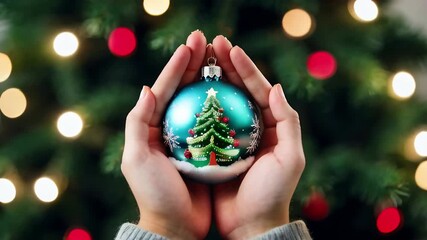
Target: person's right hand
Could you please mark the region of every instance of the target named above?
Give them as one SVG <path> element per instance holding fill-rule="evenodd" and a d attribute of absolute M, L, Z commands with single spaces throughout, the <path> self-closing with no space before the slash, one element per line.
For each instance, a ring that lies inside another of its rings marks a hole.
<path fill-rule="evenodd" d="M 261 109 L 265 128 L 258 151 L 255 157 L 255 162 L 248 172 L 234 181 L 217 185 L 214 190 L 214 212 L 219 232 L 228 239 L 246 239 L 263 233 L 275 227 L 289 223 L 289 207 L 291 199 L 305 165 L 305 159 L 303 151 L 299 118 L 295 110 L 291 108 L 286 99 L 281 86 L 278 84 L 272 87 L 252 61 L 240 47 L 232 47 L 230 42 L 220 35 L 213 42 L 213 47 L 219 64 L 223 69 L 230 82 L 248 91 L 252 96 Z"/>
<path fill-rule="evenodd" d="M 179 85 L 184 85 L 196 79 L 201 65 L 205 58 L 206 46 L 206 37 L 199 31 L 195 31 L 188 37 L 186 45 L 182 45 L 176 50 L 151 89 L 145 86 L 136 105 L 127 116 L 125 135 L 125 144 L 122 162 L 122 171 L 130 187 L 137 202 L 141 216 L 138 226 L 144 229 L 172 239 L 203 239 L 209 230 L 211 221 L 211 209 L 210 192 L 208 186 L 183 179 L 175 167 L 166 155 L 166 150 L 161 137 L 162 130 L 161 120 L 167 104 Z"/>

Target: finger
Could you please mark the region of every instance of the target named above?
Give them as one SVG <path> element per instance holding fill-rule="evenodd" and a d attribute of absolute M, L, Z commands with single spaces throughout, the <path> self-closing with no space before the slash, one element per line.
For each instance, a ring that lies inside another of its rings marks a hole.
<path fill-rule="evenodd" d="M 190 47 L 191 53 L 191 57 L 186 70 L 183 76 L 181 81 L 180 86 L 183 86 L 197 79 L 200 74 L 200 69 L 205 57 L 207 40 L 203 33 L 199 30 L 196 30 L 189 35 L 187 39 L 186 46 Z"/>
<path fill-rule="evenodd" d="M 236 70 L 243 82 L 246 87 L 257 103 L 261 108 L 267 108 L 269 105 L 269 94 L 272 87 L 271 85 L 263 75 L 252 61 L 240 47 L 236 46 L 231 49 L 230 54 L 230 58 Z"/>
<path fill-rule="evenodd" d="M 154 96 L 149 87 L 144 86 L 139 99 L 135 107 L 131 110 L 127 116 L 126 120 L 125 135 L 125 142 L 124 155 L 123 160 L 128 159 L 124 157 L 131 153 L 133 157 L 135 154 L 139 155 L 144 153 L 148 149 L 149 129 L 149 123 L 153 115 L 155 108 L 155 100 Z M 132 152 L 137 151 L 139 152 Z"/>
<path fill-rule="evenodd" d="M 177 88 L 186 70 L 191 56 L 190 48 L 184 45 L 180 45 L 175 52 L 160 74 L 152 88 L 152 91 L 156 99 L 156 105 L 154 114 L 150 122 L 150 125 L 154 126 L 159 124 L 166 106 L 170 99 L 173 95 Z"/>
<path fill-rule="evenodd" d="M 276 84 L 270 93 L 269 99 L 272 112 L 273 116 L 277 122 L 276 130 L 277 136 L 277 144 L 274 150 L 275 156 L 282 162 L 289 159 L 296 160 L 292 163 L 301 163 L 303 168 L 304 162 L 304 157 L 301 136 L 301 130 L 299 118 L 298 114 L 288 103 L 283 92 L 283 90 L 280 84 Z"/>
<path fill-rule="evenodd" d="M 213 45 L 213 50 L 219 66 L 221 66 L 225 74 L 227 80 L 229 81 L 240 88 L 244 89 L 245 87 L 230 58 L 230 50 L 232 49 L 232 45 L 230 41 L 223 36 L 222 35 L 214 38 L 212 45 Z"/>

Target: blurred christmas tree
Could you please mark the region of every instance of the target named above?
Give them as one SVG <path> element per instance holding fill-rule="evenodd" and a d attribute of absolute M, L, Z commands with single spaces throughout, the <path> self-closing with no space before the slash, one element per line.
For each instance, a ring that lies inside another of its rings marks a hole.
<path fill-rule="evenodd" d="M 272 83 L 282 82 L 289 100 L 301 116 L 307 167 L 292 203 L 291 218 L 305 219 L 315 239 L 421 239 L 427 235 L 427 164 L 420 161 L 427 156 L 427 105 L 414 95 L 415 80 L 407 73 L 394 74 L 402 70 L 411 72 L 427 62 L 427 38 L 411 28 L 401 19 L 384 11 L 389 1 L 315 1 L 309 0 L 275 1 L 250 0 L 244 1 L 194 1 L 178 0 L 170 3 L 166 0 L 124 1 L 105 1 L 1 0 L 0 5 L 0 103 L 1 112 L 0 163 L 0 239 L 89 239 L 87 232 L 95 239 L 112 239 L 121 222 L 138 219 L 137 208 L 119 169 L 123 139 L 124 119 L 138 97 L 142 84 L 151 85 L 173 51 L 193 29 L 202 29 L 209 40 L 221 33 L 245 49 Z M 209 238 L 216 237 L 214 230 Z"/>

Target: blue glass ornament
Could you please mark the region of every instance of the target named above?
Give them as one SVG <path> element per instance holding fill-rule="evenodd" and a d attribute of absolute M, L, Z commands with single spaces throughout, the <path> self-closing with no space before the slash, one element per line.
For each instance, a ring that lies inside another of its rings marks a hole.
<path fill-rule="evenodd" d="M 222 82 L 222 71 L 220 67 L 215 65 L 217 60 L 211 56 L 208 60 L 208 66 L 203 67 L 201 80 L 186 86 L 176 93 L 166 110 L 163 122 L 163 136 L 166 147 L 170 154 L 170 159 L 181 172 L 199 180 L 211 183 L 225 181 L 237 176 L 248 169 L 253 163 L 253 156 L 260 142 L 263 128 L 259 109 L 254 103 L 243 91 L 231 84 Z"/>

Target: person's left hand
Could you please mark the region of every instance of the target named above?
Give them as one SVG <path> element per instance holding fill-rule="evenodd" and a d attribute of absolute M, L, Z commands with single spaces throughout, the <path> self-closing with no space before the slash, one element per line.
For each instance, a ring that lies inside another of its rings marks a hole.
<path fill-rule="evenodd" d="M 146 230 L 174 239 L 203 239 L 208 233 L 211 222 L 211 206 L 210 195 L 208 186 L 184 180 L 166 155 L 166 150 L 161 138 L 161 120 L 167 104 L 179 85 L 184 85 L 195 80 L 206 54 L 206 37 L 199 31 L 195 31 L 188 37 L 186 45 L 182 45 L 176 50 L 151 89 L 145 86 L 136 105 L 128 115 L 126 123 L 125 144 L 122 162 L 122 171 L 130 187 L 137 202 L 141 215 L 138 226 Z"/>

